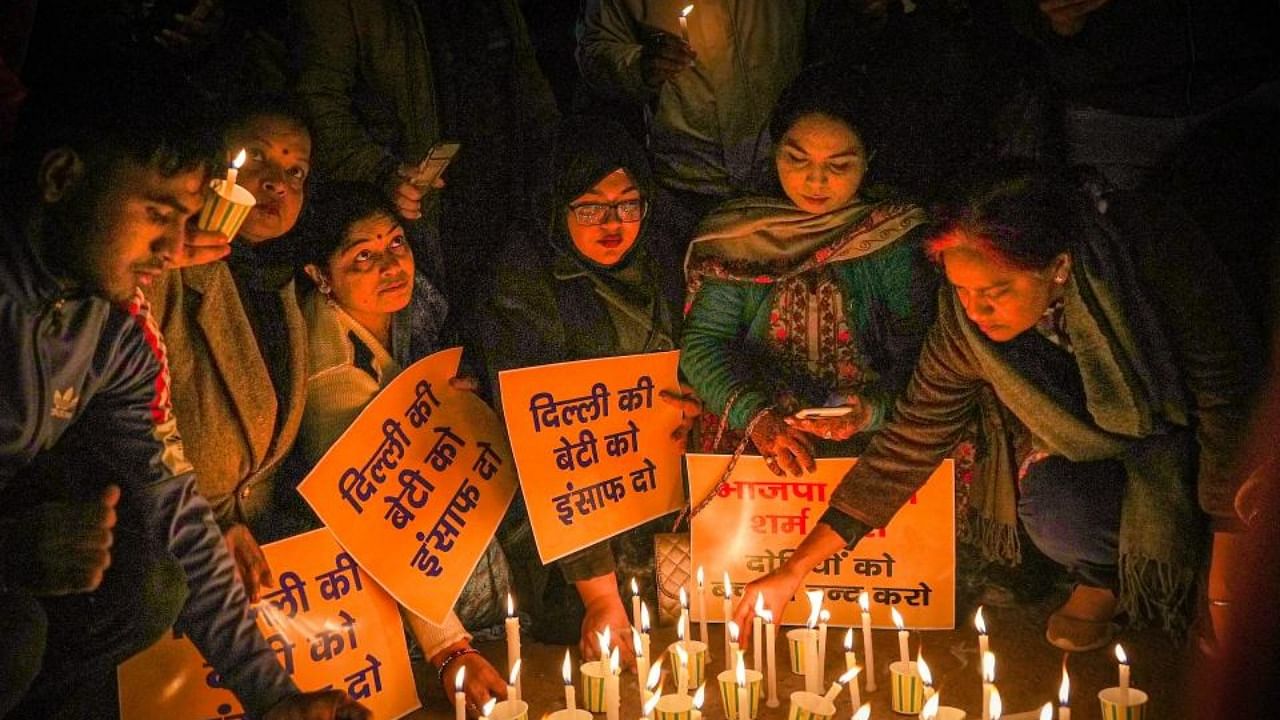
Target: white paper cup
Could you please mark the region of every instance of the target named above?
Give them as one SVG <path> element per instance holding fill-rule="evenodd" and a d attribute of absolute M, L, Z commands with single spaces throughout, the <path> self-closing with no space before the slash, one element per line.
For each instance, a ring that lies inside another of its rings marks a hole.
<path fill-rule="evenodd" d="M 964 710 L 950 706 L 940 706 L 935 720 L 967 720 L 967 715 Z"/>
<path fill-rule="evenodd" d="M 668 657 L 674 672 L 678 661 L 675 648 L 678 643 L 687 654 L 690 677 L 686 683 L 691 692 L 705 682 L 705 669 L 707 658 L 707 645 L 700 641 L 685 640 L 670 644 L 667 651 Z"/>
<path fill-rule="evenodd" d="M 502 701 L 496 704 L 490 716 L 490 720 L 528 720 L 528 712 L 529 708 L 528 703 L 522 700 L 513 702 L 509 701 Z"/>
<path fill-rule="evenodd" d="M 923 708 L 924 700 L 924 685 L 917 672 L 914 662 L 897 661 L 890 664 L 891 682 L 891 710 L 897 714 L 918 715 Z"/>
<path fill-rule="evenodd" d="M 828 701 L 821 695 L 804 691 L 792 692 L 790 698 L 791 702 L 787 720 L 832 720 L 836 711 L 834 703 Z"/>
<path fill-rule="evenodd" d="M 606 711 L 605 699 L 606 678 L 608 674 L 608 666 L 606 661 L 593 661 L 584 663 L 580 667 L 580 703 L 588 711 L 595 713 L 601 713 Z"/>
<path fill-rule="evenodd" d="M 722 705 L 728 718 L 735 720 L 739 717 L 738 687 L 736 681 L 736 672 L 732 670 L 725 670 L 718 674 L 717 679 L 721 695 Z M 763 677 L 762 673 L 754 670 L 745 670 L 745 678 L 747 683 L 749 702 L 748 712 L 750 719 L 758 717 Z"/>
<path fill-rule="evenodd" d="M 221 232 L 230 239 L 234 238 L 250 212 L 256 204 L 256 198 L 245 188 L 237 184 L 228 189 L 225 179 L 216 179 L 211 181 L 209 190 L 205 195 L 205 201 L 197 221 L 197 227 L 204 230 Z"/>
<path fill-rule="evenodd" d="M 550 713 L 545 720 L 593 720 L 593 716 L 589 711 L 579 708 L 577 708 L 571 711 L 567 708 Z"/>
<path fill-rule="evenodd" d="M 1102 720 L 1145 720 L 1146 709 L 1149 698 L 1144 691 L 1132 688 L 1128 689 L 1128 700 L 1126 704 L 1121 687 L 1111 687 L 1101 690 L 1098 694 L 1101 707 L 1101 714 Z"/>
<path fill-rule="evenodd" d="M 786 632 L 786 639 L 789 652 L 790 668 L 791 673 L 795 675 L 803 675 L 805 671 L 804 663 L 805 651 L 805 643 L 809 638 L 809 631 L 805 628 L 796 628 Z"/>
<path fill-rule="evenodd" d="M 693 707 L 692 699 L 686 695 L 671 694 L 662 696 L 658 701 L 654 710 L 655 720 L 691 720 Z"/>

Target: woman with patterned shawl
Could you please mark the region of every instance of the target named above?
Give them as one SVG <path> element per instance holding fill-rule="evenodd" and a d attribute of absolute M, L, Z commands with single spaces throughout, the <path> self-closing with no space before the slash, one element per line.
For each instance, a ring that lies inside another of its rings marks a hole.
<path fill-rule="evenodd" d="M 812 471 L 814 455 L 852 455 L 864 446 L 869 433 L 879 428 L 909 376 L 931 318 L 937 279 L 919 248 L 926 214 L 905 201 L 872 201 L 860 193 L 868 159 L 852 93 L 827 81 L 822 74 L 806 73 L 780 99 L 769 129 L 776 140 L 775 161 L 784 197 L 752 197 L 728 202 L 703 221 L 685 259 L 688 288 L 681 369 L 707 407 L 700 444 L 707 452 L 734 447 L 745 431 L 775 474 Z M 801 419 L 794 412 L 815 407 L 827 408 L 828 417 Z"/>

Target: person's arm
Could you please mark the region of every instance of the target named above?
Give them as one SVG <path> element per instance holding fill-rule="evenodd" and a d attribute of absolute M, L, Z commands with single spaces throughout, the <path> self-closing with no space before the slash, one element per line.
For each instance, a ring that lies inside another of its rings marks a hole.
<path fill-rule="evenodd" d="M 749 303 L 758 305 L 760 290 L 737 283 L 707 281 L 700 288 L 685 319 L 681 345 L 680 371 L 708 408 L 723 416 L 730 399 L 736 397 L 726 419 L 733 429 L 743 429 L 755 415 L 770 404 L 770 397 L 759 383 L 746 360 L 734 348 L 741 344 L 747 330 L 744 309 Z"/>
<path fill-rule="evenodd" d="M 357 180 L 382 185 L 393 179 L 400 162 L 389 149 L 374 141 L 355 112 L 353 95 L 360 65 L 359 46 L 351 2 L 347 0 L 303 0 L 294 6 L 299 46 L 300 66 L 296 89 L 299 99 L 311 122 L 318 156 L 323 159 L 323 171 L 327 178 L 338 180 Z"/>
<path fill-rule="evenodd" d="M 88 403 L 83 420 L 85 431 L 112 438 L 111 443 L 89 443 L 106 475 L 122 479 L 125 503 L 138 512 L 147 534 L 172 553 L 186 572 L 189 594 L 177 625 L 191 639 L 250 713 L 260 716 L 283 699 L 299 692 L 258 630 L 249 610 L 248 599 L 207 502 L 196 490 L 194 472 L 186 460 L 166 392 L 167 371 L 158 330 L 139 294 L 129 309 L 135 325 L 122 332 L 113 364 L 104 375 L 107 385 Z"/>
<path fill-rule="evenodd" d="M 642 67 L 643 43 L 637 35 L 637 26 L 623 0 L 587 0 L 583 15 L 582 28 L 576 53 L 577 62 L 584 80 L 595 90 L 608 96 L 619 97 L 638 103 L 646 102 L 655 93 L 655 87 L 647 83 Z"/>

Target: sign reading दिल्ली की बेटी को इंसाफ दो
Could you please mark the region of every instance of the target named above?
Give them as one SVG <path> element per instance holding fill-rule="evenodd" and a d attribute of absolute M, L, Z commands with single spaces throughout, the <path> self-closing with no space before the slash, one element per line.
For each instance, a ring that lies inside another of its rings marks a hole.
<path fill-rule="evenodd" d="M 676 369 L 680 353 L 670 352 L 604 358 L 505 371 L 499 374 L 504 415 L 538 551 L 543 562 L 555 560 L 680 508 L 685 499 L 680 466 L 681 444 L 671 434 L 682 422 L 679 408 L 660 399 L 661 391 L 679 392 Z"/>

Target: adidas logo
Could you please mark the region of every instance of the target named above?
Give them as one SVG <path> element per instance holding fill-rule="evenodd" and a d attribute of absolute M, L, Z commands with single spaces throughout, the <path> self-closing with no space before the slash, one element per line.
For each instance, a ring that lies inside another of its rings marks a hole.
<path fill-rule="evenodd" d="M 70 420 L 74 414 L 78 406 L 80 398 L 74 388 L 69 387 L 62 391 L 54 391 L 53 402 L 53 406 L 50 413 L 52 417 L 64 420 Z"/>

